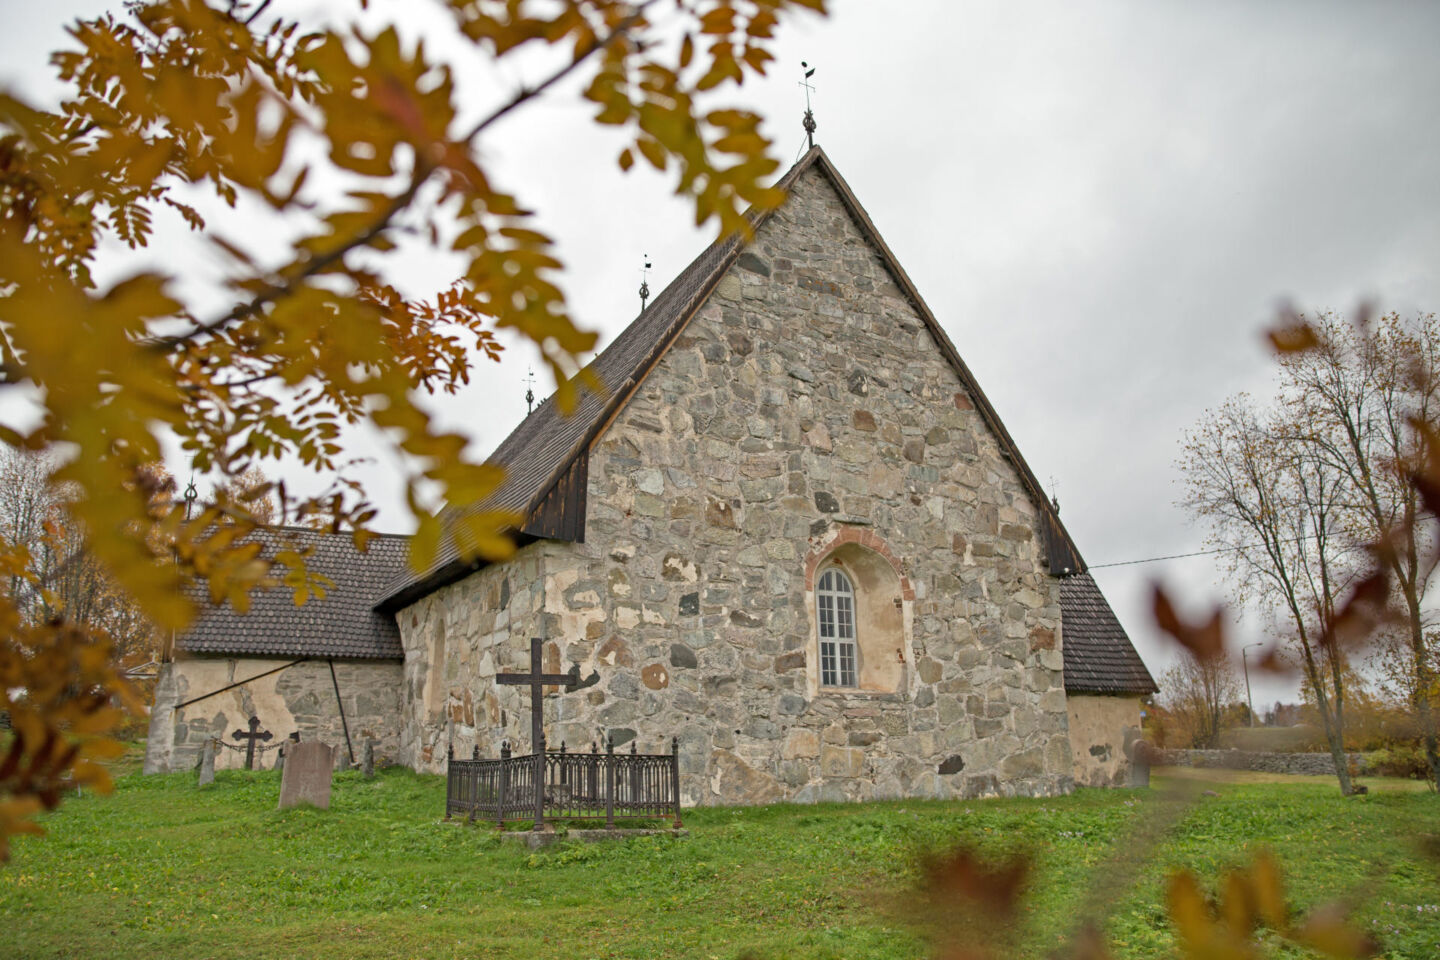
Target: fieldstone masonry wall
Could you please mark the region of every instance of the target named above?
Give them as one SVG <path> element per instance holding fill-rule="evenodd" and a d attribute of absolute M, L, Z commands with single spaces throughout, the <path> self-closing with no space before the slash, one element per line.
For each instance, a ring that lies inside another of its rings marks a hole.
<path fill-rule="evenodd" d="M 407 650 L 402 758 L 421 769 L 439 769 L 447 742 L 493 755 L 503 737 L 528 746 L 528 692 L 491 685 L 495 671 L 526 669 L 529 636 L 547 637 L 545 670 L 580 668 L 584 686 L 546 703 L 547 737 L 575 749 L 608 735 L 650 751 L 678 735 L 686 803 L 750 803 L 920 796 L 1051 795 L 1073 786 L 1062 668 L 1058 582 L 1047 575 L 1033 504 L 957 377 L 818 167 L 805 175 L 590 452 L 586 542 L 532 544 L 510 563 L 485 569 L 402 610 L 398 618 Z M 821 689 L 811 575 L 831 561 L 849 571 L 859 587 L 861 672 L 874 689 Z"/>
<path fill-rule="evenodd" d="M 1329 753 L 1285 753 L 1232 750 L 1169 749 L 1160 751 L 1157 765 L 1219 768 L 1288 774 L 1332 776 L 1336 774 L 1334 759 Z M 1348 753 L 1346 758 L 1352 769 L 1363 771 L 1365 767 L 1365 753 Z"/>
<path fill-rule="evenodd" d="M 477 744 L 487 756 L 496 756 L 502 739 L 510 738 L 518 750 L 529 752 L 529 692 L 493 684 L 495 673 L 529 668 L 530 637 L 541 636 L 545 556 L 568 552 L 570 545 L 541 541 L 522 548 L 508 563 L 489 566 L 463 580 L 432 593 L 396 614 L 405 650 L 400 761 L 420 771 L 442 772 L 449 745 L 466 757 Z M 560 671 L 557 645 L 546 647 L 546 669 Z M 557 720 L 559 706 L 553 699 L 546 704 L 547 726 Z"/>
<path fill-rule="evenodd" d="M 152 710 L 145 765 L 146 773 L 184 770 L 193 767 L 207 738 L 217 737 L 233 745 L 232 731 L 246 729 L 251 715 L 278 739 L 298 730 L 303 740 L 322 740 L 337 748 L 337 758 L 345 753 L 345 739 L 329 667 L 325 661 L 308 661 L 262 677 L 287 661 L 274 659 L 193 657 L 178 659 L 162 666 Z M 377 740 L 376 757 L 386 761 L 399 757 L 401 664 L 383 661 L 335 661 L 335 671 L 357 762 L 366 738 Z M 244 753 L 221 748 L 216 755 L 216 769 L 242 768 Z M 258 679 L 175 711 L 175 705 L 251 677 Z M 273 767 L 275 753 L 264 753 L 263 767 Z"/>

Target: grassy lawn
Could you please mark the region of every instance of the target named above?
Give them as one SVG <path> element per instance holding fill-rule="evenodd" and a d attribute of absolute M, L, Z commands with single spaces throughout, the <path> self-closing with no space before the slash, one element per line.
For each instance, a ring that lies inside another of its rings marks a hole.
<path fill-rule="evenodd" d="M 1359 921 L 1381 936 L 1386 957 L 1431 960 L 1440 955 L 1440 875 L 1417 851 L 1420 838 L 1440 832 L 1440 799 L 1430 793 L 1376 789 L 1369 796 L 1345 799 L 1325 780 L 1256 781 L 1221 770 L 1222 780 L 1164 776 L 1151 791 L 1087 790 L 1062 799 L 715 808 L 687 811 L 688 839 L 648 838 L 594 845 L 564 843 L 539 853 L 499 841 L 492 829 L 440 824 L 443 781 L 393 769 L 368 782 L 355 773 L 337 774 L 332 809 L 277 811 L 277 774 L 221 772 L 212 786 L 197 790 L 191 774 L 122 777 L 115 796 L 74 799 L 46 820 L 48 838 L 19 838 L 12 863 L 0 869 L 0 957 L 509 957 L 890 958 L 925 956 L 925 943 L 893 910 L 914 883 L 918 852 L 970 841 L 997 853 L 1024 850 L 1037 860 L 1037 878 L 1025 905 L 1023 957 L 1042 957 L 1062 942 L 1078 916 L 1102 914 L 1119 957 L 1148 958 L 1172 954 L 1161 892 L 1165 869 L 1186 864 L 1210 883 L 1259 844 L 1275 849 L 1285 867 L 1291 901 L 1301 910 L 1344 895 L 1359 903 Z M 1134 855 L 1148 823 L 1159 845 L 1143 858 Z"/>

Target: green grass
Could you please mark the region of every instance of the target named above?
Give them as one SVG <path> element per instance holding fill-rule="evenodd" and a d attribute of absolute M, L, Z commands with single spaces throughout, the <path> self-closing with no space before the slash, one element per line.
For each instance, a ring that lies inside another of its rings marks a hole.
<path fill-rule="evenodd" d="M 277 811 L 278 777 L 273 773 L 221 772 L 212 786 L 196 789 L 192 774 L 122 777 L 115 796 L 73 799 L 46 820 L 47 838 L 18 838 L 11 863 L 0 869 L 0 957 L 552 957 L 572 960 L 607 957 L 907 958 L 925 956 L 926 945 L 892 908 L 914 884 L 918 853 L 970 841 L 992 852 L 1026 851 L 1036 859 L 1037 876 L 1022 913 L 1023 956 L 1042 957 L 1062 942 L 1079 917 L 1103 910 L 1118 957 L 1169 957 L 1172 945 L 1162 906 L 1163 873 L 1172 866 L 1189 865 L 1210 883 L 1260 844 L 1275 849 L 1285 867 L 1291 901 L 1302 910 L 1344 895 L 1359 900 L 1358 921 L 1381 935 L 1388 958 L 1431 960 L 1440 954 L 1440 888 L 1434 868 L 1417 853 L 1418 838 L 1440 830 L 1440 800 L 1434 794 L 1384 791 L 1346 800 L 1328 782 L 1225 783 L 1161 777 L 1152 791 L 1088 790 L 1061 799 L 715 808 L 686 811 L 689 838 L 650 837 L 595 845 L 568 842 L 539 853 L 499 841 L 492 829 L 441 824 L 442 780 L 393 769 L 368 782 L 355 773 L 337 774 L 331 810 Z M 1136 831 L 1174 820 L 1128 878 L 1110 862 L 1141 849 Z M 1220 796 L 1196 795 L 1206 785 Z"/>

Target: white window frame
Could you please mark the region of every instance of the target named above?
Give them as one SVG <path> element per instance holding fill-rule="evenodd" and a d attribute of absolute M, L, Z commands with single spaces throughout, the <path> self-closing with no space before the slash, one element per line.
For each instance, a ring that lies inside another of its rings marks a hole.
<path fill-rule="evenodd" d="M 858 687 L 858 645 L 856 633 L 856 598 L 853 583 L 848 575 L 837 566 L 829 566 L 822 571 L 815 589 L 821 687 L 852 688 Z"/>

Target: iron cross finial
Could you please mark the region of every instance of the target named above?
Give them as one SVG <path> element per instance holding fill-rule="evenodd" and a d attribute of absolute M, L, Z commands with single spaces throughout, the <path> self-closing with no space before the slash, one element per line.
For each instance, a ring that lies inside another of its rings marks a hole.
<path fill-rule="evenodd" d="M 810 67 L 806 61 L 802 61 L 802 68 L 804 72 L 803 78 L 800 84 L 806 91 L 806 107 L 802 123 L 804 129 L 806 133 L 808 148 L 813 149 L 814 145 L 813 135 L 817 127 L 811 107 L 810 94 L 816 89 L 809 81 L 816 71 L 815 67 Z"/>
<path fill-rule="evenodd" d="M 648 286 L 648 273 L 652 266 L 647 254 L 643 257 L 642 278 L 642 282 L 638 292 L 641 299 L 641 309 L 643 314 L 650 294 L 650 290 Z"/>
<path fill-rule="evenodd" d="M 194 458 L 192 458 L 190 477 L 189 481 L 183 493 L 183 498 L 185 502 L 185 517 L 186 521 L 190 521 L 193 506 L 198 496 L 198 492 L 195 483 L 195 467 Z"/>
<path fill-rule="evenodd" d="M 525 380 L 527 387 L 525 397 L 527 404 L 527 417 L 533 410 L 533 405 L 535 397 L 533 390 L 533 384 L 535 380 L 533 372 L 533 368 L 529 368 Z"/>

